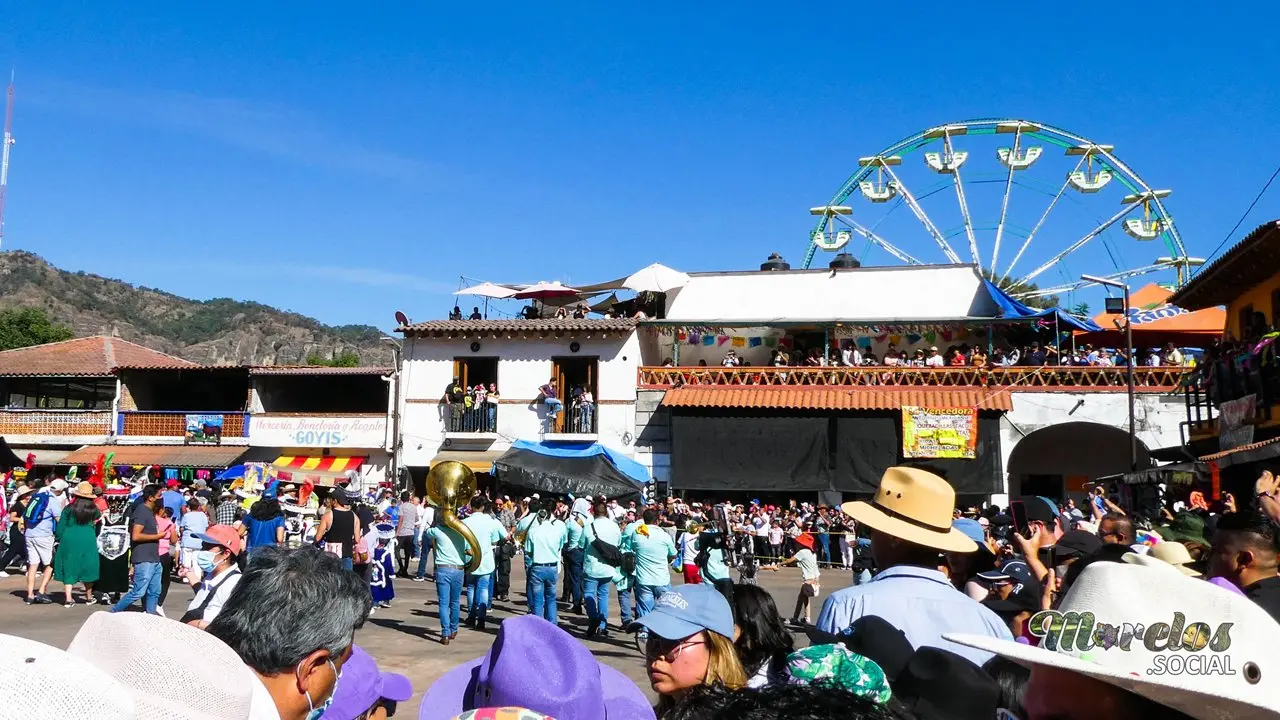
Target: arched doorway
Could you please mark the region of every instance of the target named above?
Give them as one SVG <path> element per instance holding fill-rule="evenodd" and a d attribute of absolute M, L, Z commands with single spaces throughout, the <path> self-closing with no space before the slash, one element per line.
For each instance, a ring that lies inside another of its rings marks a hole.
<path fill-rule="evenodd" d="M 1084 492 L 1084 484 L 1100 477 L 1128 472 L 1130 468 L 1129 434 L 1124 430 L 1094 422 L 1070 422 L 1045 427 L 1023 437 L 1012 449 L 1007 466 L 1010 495 L 1040 495 L 1061 500 L 1069 493 L 1078 496 Z M 1139 438 L 1137 459 L 1139 471 L 1151 467 L 1152 463 L 1146 446 Z"/>

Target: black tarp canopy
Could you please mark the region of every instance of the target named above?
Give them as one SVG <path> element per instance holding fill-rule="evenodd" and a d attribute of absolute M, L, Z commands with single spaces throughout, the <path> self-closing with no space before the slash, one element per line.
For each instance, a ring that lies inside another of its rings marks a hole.
<path fill-rule="evenodd" d="M 508 451 L 494 461 L 494 466 L 499 483 L 555 495 L 565 495 L 618 498 L 639 496 L 649 480 L 649 473 L 642 465 L 618 452 L 598 444 L 559 444 L 553 445 L 517 440 Z"/>
<path fill-rule="evenodd" d="M 4 438 L 0 436 L 0 470 L 7 472 L 15 468 L 25 467 L 25 460 L 17 456 L 12 450 Z"/>

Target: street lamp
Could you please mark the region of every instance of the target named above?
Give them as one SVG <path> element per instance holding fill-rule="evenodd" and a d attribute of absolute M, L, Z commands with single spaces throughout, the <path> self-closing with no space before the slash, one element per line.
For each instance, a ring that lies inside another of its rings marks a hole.
<path fill-rule="evenodd" d="M 1130 440 L 1130 458 L 1131 472 L 1137 472 L 1137 444 L 1135 424 L 1134 365 L 1135 360 L 1132 336 L 1132 324 L 1130 314 L 1130 293 L 1128 284 L 1105 278 L 1088 275 L 1081 275 L 1082 280 L 1104 286 L 1123 290 L 1123 300 L 1124 326 L 1126 341 L 1126 368 L 1128 415 Z"/>
<path fill-rule="evenodd" d="M 384 336 L 379 340 L 392 350 L 394 366 L 392 372 L 393 387 L 392 394 L 392 410 L 391 414 L 392 426 L 392 442 L 388 469 L 392 482 L 399 484 L 399 466 L 398 457 L 401 443 L 399 429 L 400 407 L 400 382 L 402 358 L 402 346 L 401 342 L 392 337 Z"/>

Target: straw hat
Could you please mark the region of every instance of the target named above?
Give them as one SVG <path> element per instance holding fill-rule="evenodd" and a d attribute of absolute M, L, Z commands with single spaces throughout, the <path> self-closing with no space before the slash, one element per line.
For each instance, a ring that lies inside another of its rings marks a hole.
<path fill-rule="evenodd" d="M 0 634 L 0 696 L 4 697 L 5 717 L 25 717 L 32 720 L 76 717 L 109 720 L 131 720 L 138 717 L 133 698 L 125 686 L 99 668 L 60 649 L 25 638 Z"/>
<path fill-rule="evenodd" d="M 924 470 L 907 467 L 891 467 L 885 471 L 873 500 L 844 503 L 841 508 L 846 515 L 871 528 L 918 545 L 950 552 L 975 552 L 978 545 L 960 530 L 953 528 L 952 521 L 955 504 L 954 488 L 943 478 Z"/>
<path fill-rule="evenodd" d="M 1092 562 L 1068 591 L 1057 611 L 1063 615 L 1091 613 L 1096 622 L 1121 629 L 1119 642 L 1081 650 L 1064 636 L 1056 650 L 982 636 L 946 633 L 944 639 L 999 655 L 1027 667 L 1041 666 L 1074 672 L 1123 689 L 1200 720 L 1274 718 L 1280 715 L 1280 696 L 1275 692 L 1276 678 L 1280 677 L 1280 625 L 1249 598 L 1161 567 L 1124 563 Z M 1124 643 L 1124 628 L 1164 626 L 1168 634 L 1177 614 L 1186 620 L 1181 642 L 1194 635 L 1193 624 L 1202 624 L 1218 646 L 1229 640 L 1225 647 L 1207 646 L 1195 651 L 1185 649 L 1167 650 L 1162 642 L 1149 649 L 1141 636 Z"/>
<path fill-rule="evenodd" d="M 76 485 L 75 489 L 71 491 L 70 495 L 77 497 L 89 499 L 95 499 L 94 489 L 91 483 L 87 481 L 81 481 Z"/>
<path fill-rule="evenodd" d="M 1147 554 L 1135 553 L 1127 553 L 1121 558 L 1126 562 L 1142 565 L 1166 565 L 1171 566 L 1189 577 L 1201 577 L 1202 573 L 1188 566 L 1195 562 L 1185 545 L 1179 542 L 1160 542 L 1150 548 Z"/>
<path fill-rule="evenodd" d="M 209 633 L 173 620 L 143 613 L 117 613 L 99 612 L 90 615 L 71 642 L 67 652 L 112 677 L 127 689 L 137 708 L 136 716 L 142 720 L 280 720 L 273 701 L 262 683 L 231 648 Z M 158 660 L 164 663 L 163 672 L 157 670 Z"/>

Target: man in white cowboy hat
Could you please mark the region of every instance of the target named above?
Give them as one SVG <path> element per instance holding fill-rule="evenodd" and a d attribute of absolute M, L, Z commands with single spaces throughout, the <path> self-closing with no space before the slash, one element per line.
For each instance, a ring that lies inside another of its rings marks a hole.
<path fill-rule="evenodd" d="M 1163 563 L 1141 564 L 1097 562 L 1090 564 L 1066 593 L 1056 611 L 1040 613 L 1029 622 L 1029 632 L 1041 640 L 1039 646 L 969 635 L 947 633 L 947 639 L 997 654 L 1032 670 L 1023 694 L 1024 719 L 1153 720 L 1245 720 L 1253 718 L 1280 718 L 1280 695 L 1276 691 L 1280 668 L 1280 626 L 1245 596 L 1188 576 Z"/>
<path fill-rule="evenodd" d="M 884 474 L 872 500 L 844 503 L 842 512 L 870 529 L 872 555 L 880 571 L 872 581 L 835 592 L 825 601 L 817 626 L 822 631 L 838 635 L 861 616 L 879 616 L 904 632 L 913 647 L 934 646 L 957 653 L 980 665 L 992 655 L 944 640 L 943 632 L 962 632 L 1012 640 L 1008 626 L 993 612 L 955 588 L 939 568 L 941 552 L 972 553 L 979 548 L 974 541 L 952 525 L 955 499 L 954 489 L 945 479 L 924 470 L 906 467 L 890 467 Z"/>

